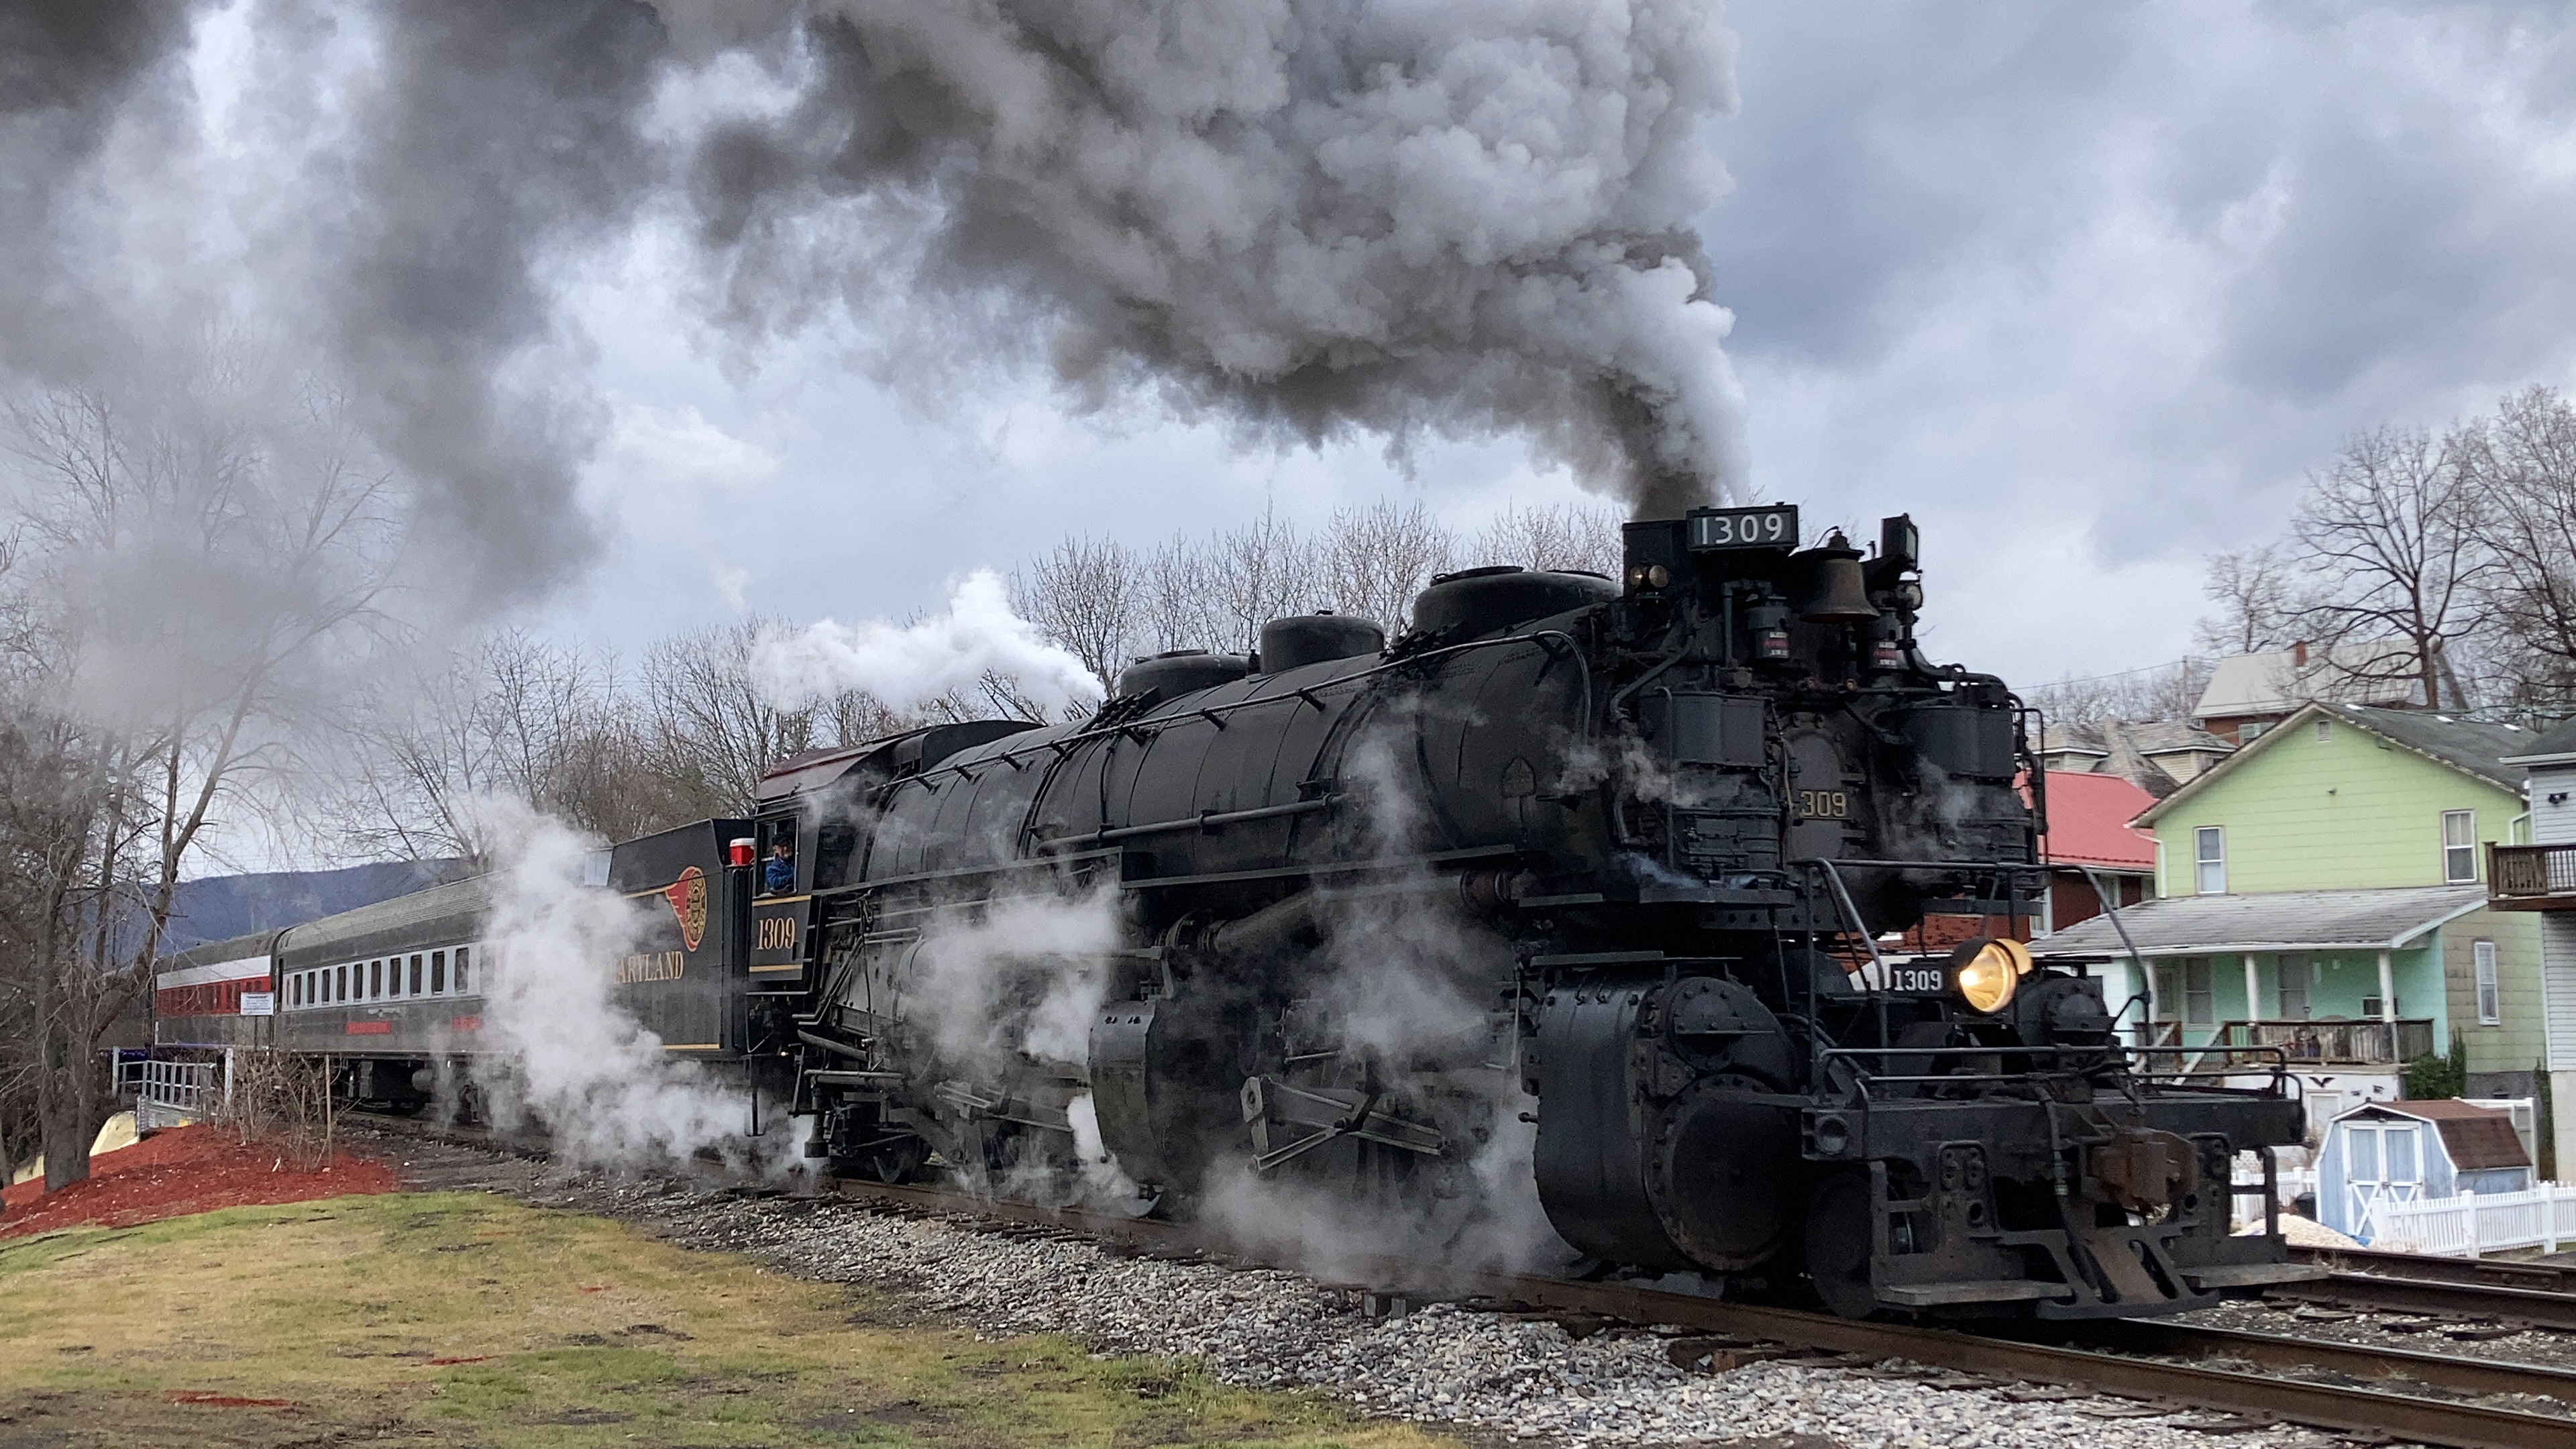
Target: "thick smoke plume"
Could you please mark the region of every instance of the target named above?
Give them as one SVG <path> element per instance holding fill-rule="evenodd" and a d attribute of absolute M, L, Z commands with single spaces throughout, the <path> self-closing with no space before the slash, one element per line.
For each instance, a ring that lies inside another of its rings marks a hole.
<path fill-rule="evenodd" d="M 801 708 L 845 691 L 863 691 L 897 714 L 908 714 L 941 697 L 974 687 L 990 674 L 1008 680 L 1017 693 L 1052 717 L 1074 704 L 1096 703 L 1101 693 L 1096 679 L 1077 656 L 1049 642 L 1011 609 L 1005 583 L 990 569 L 976 569 L 953 587 L 947 612 L 908 624 L 871 619 L 848 625 L 825 619 L 798 633 L 769 631 L 755 645 L 749 662 L 753 684 L 781 708 Z"/>
<path fill-rule="evenodd" d="M 1401 454 L 1420 439 L 1521 435 L 1590 482 L 1660 514 L 1742 482 L 1738 391 L 1722 347 L 1729 325 L 1689 226 L 1726 186 L 1698 132 L 1733 106 L 1732 39 L 1706 0 L 1567 0 L 1510 6 L 1355 6 L 1335 0 L 1083 1 L 824 0 L 342 3 L 296 0 L 25 0 L 0 9 L 0 381 L 174 394 L 173 338 L 238 332 L 326 387 L 402 482 L 422 608 L 470 612 L 542 596 L 595 554 L 595 529 L 575 499 L 605 419 L 586 341 L 562 313 L 568 284 L 676 221 L 697 240 L 709 317 L 742 348 L 819 323 L 852 324 L 882 375 L 926 395 L 966 370 L 1039 362 L 1088 410 L 1146 404 L 1280 442 L 1378 434 Z"/>
<path fill-rule="evenodd" d="M 504 796 L 478 802 L 484 831 L 495 844 L 490 903 L 491 938 L 480 984 L 483 1000 L 479 1044 L 496 1055 L 477 1069 L 477 1082 L 496 1122 L 543 1126 L 557 1157 L 573 1165 L 686 1170 L 701 1151 L 716 1151 L 732 1168 L 785 1172 L 802 1163 L 783 1115 L 763 1137 L 751 1137 L 753 1103 L 740 1083 L 720 1084 L 695 1063 L 668 1057 L 659 1038 L 616 1004 L 612 989 L 618 960 L 638 948 L 643 926 L 634 903 L 584 884 L 584 863 L 598 844 Z"/>
<path fill-rule="evenodd" d="M 1528 434 L 1545 454 L 1658 515 L 1742 486 L 1741 396 L 1722 347 L 1733 317 L 1714 302 L 1690 223 L 1727 185 L 1702 148 L 1702 123 L 1733 109 L 1732 40 L 1707 2 L 1607 0 L 1505 5 L 1353 5 L 1344 0 L 1205 0 L 1201 3 L 849 0 L 767 7 L 795 31 L 770 34 L 743 4 L 661 0 L 677 41 L 694 54 L 748 44 L 793 98 L 720 123 L 697 145 L 688 177 L 704 240 L 722 263 L 723 312 L 738 322 L 793 328 L 837 300 L 890 335 L 904 365 L 1041 350 L 1070 391 L 1098 405 L 1143 390 L 1178 412 L 1314 442 L 1362 429 L 1402 449 L 1417 437 Z"/>
<path fill-rule="evenodd" d="M 505 0 L 341 5 L 315 0 L 37 0 L 0 7 L 0 380 L 159 399 L 189 391 L 173 342 L 215 332 L 317 380 L 402 480 L 425 609 L 466 613 L 539 596 L 589 558 L 596 540 L 574 490 L 603 422 L 580 343 L 556 316 L 559 272 L 622 235 L 668 169 L 639 127 L 666 49 L 654 12 L 630 0 L 527 6 Z"/>

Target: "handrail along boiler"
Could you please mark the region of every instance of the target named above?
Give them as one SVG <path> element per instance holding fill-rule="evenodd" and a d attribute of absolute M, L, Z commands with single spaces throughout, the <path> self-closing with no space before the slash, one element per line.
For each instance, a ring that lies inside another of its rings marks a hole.
<path fill-rule="evenodd" d="M 1985 937 L 1941 957 L 1888 958 L 1874 942 L 1933 916 L 2027 918 L 2038 886 L 2034 768 L 2021 706 L 1998 678 L 1927 662 L 1913 638 L 1923 600 L 1916 529 L 1892 517 L 1869 555 L 1836 534 L 1801 548 L 1797 509 L 1778 504 L 1627 525 L 1624 578 L 1499 567 L 1441 576 L 1391 646 L 1365 622 L 1326 614 L 1273 621 L 1252 657 L 1183 653 L 1138 662 L 1096 716 L 1076 724 L 958 724 L 786 762 L 762 786 L 760 853 L 793 842 L 795 887 L 753 903 L 752 1039 L 792 1045 L 816 1156 L 896 1179 L 939 1157 L 995 1183 L 1069 1171 L 1086 1117 L 1125 1173 L 1179 1212 L 1230 1173 L 1299 1176 L 1436 1209 L 1472 1196 L 1475 1159 L 1534 1120 L 1533 1185 L 1557 1234 L 1606 1265 L 1809 1281 L 1835 1310 L 2128 1315 L 2208 1304 L 2221 1289 L 2297 1276 L 2276 1233 L 2229 1236 L 2231 1158 L 2299 1139 L 2298 1110 L 2278 1078 L 2254 1090 L 2159 1069 L 2115 1041 L 2101 978 Z M 977 962 L 988 992 L 961 1034 L 940 963 L 1001 911 L 1107 897 L 1116 938 Z M 1391 1039 L 1385 983 L 1464 1006 Z M 1039 1029 L 1071 981 L 1097 993 L 1086 1035 Z"/>

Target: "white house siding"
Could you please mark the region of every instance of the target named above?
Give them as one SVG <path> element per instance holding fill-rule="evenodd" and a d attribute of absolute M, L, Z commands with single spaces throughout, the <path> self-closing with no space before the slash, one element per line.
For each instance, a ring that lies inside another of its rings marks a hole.
<path fill-rule="evenodd" d="M 2529 793 L 2531 842 L 2535 844 L 2556 844 L 2576 842 L 2576 767 L 2549 766 L 2535 768 L 2530 772 Z M 2553 795 L 2564 797 L 2554 803 L 2550 800 Z"/>
<path fill-rule="evenodd" d="M 2576 913 L 2542 912 L 2542 976 L 2556 1156 L 2562 1174 L 2576 1161 Z M 2576 766 L 2542 766 L 2531 769 L 2528 787 L 2530 841 L 2535 844 L 2576 843 Z"/>

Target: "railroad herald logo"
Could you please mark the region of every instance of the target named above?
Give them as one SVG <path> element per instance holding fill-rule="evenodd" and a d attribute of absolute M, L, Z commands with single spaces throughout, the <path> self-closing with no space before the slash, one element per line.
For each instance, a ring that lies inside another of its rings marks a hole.
<path fill-rule="evenodd" d="M 708 893 L 706 877 L 698 867 L 690 866 L 661 893 L 674 912 L 680 926 L 684 950 L 695 953 L 702 940 L 708 914 Z"/>

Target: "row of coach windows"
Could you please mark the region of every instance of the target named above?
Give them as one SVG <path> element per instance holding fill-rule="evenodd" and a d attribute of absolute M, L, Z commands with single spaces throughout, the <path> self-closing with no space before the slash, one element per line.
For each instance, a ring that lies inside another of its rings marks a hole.
<path fill-rule="evenodd" d="M 286 981 L 289 1008 L 468 995 L 473 989 L 476 947 L 460 947 L 385 957 L 290 973 Z"/>

